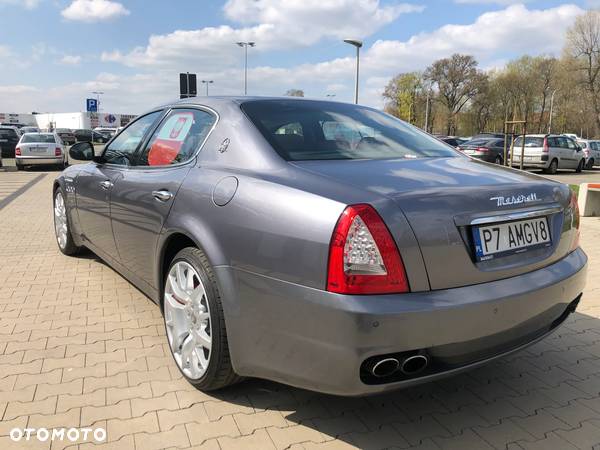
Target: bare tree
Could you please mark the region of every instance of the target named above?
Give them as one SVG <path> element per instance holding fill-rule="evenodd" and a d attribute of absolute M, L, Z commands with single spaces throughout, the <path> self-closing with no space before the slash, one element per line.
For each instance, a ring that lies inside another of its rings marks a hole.
<path fill-rule="evenodd" d="M 446 106 L 448 111 L 447 126 L 447 134 L 455 134 L 456 130 L 456 116 L 463 108 L 477 93 L 482 86 L 484 76 L 477 68 L 477 62 L 472 56 L 468 55 L 454 54 L 449 58 L 445 58 L 434 62 L 425 72 L 425 78 L 429 80 L 436 86 L 439 93 L 438 100 Z"/>
<path fill-rule="evenodd" d="M 586 89 L 590 94 L 595 116 L 596 126 L 600 131 L 600 11 L 591 10 L 576 18 L 574 25 L 567 31 L 567 40 L 566 53 L 575 60 L 576 69 L 580 74 L 581 79 Z"/>

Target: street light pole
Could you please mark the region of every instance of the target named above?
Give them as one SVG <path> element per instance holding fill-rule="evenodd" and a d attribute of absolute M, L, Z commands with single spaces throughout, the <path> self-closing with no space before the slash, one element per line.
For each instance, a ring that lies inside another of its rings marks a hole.
<path fill-rule="evenodd" d="M 245 59 L 244 80 L 244 95 L 247 95 L 247 80 L 248 58 L 248 47 L 253 47 L 257 44 L 254 42 L 237 42 L 236 44 L 239 46 L 244 48 L 245 52 Z"/>
<path fill-rule="evenodd" d="M 99 114 L 100 110 L 100 96 L 104 94 L 104 92 L 100 91 L 94 91 L 91 93 L 96 95 L 97 105 L 97 111 Z"/>
<path fill-rule="evenodd" d="M 326 97 L 329 98 L 333 98 L 337 95 L 335 94 L 326 94 Z"/>
<path fill-rule="evenodd" d="M 360 53 L 360 49 L 363 45 L 362 41 L 357 40 L 353 39 L 344 39 L 344 42 L 356 47 L 356 69 L 355 86 L 355 90 L 354 103 L 358 105 L 359 78 Z"/>
<path fill-rule="evenodd" d="M 557 90 L 555 89 L 552 93 L 551 97 L 550 108 L 550 114 L 548 128 L 548 134 L 552 133 L 551 132 L 553 116 L 553 109 L 554 97 Z"/>
<path fill-rule="evenodd" d="M 209 84 L 211 84 L 215 82 L 212 80 L 202 80 L 200 81 L 204 84 L 206 84 L 206 96 L 210 95 L 209 94 Z"/>

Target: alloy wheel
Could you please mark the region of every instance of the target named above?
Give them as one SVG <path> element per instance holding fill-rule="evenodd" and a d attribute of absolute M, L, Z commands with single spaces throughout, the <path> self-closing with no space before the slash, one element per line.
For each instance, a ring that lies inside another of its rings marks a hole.
<path fill-rule="evenodd" d="M 68 236 L 68 226 L 65 203 L 61 192 L 57 192 L 55 196 L 54 209 L 54 217 L 55 233 L 58 244 L 61 249 L 65 249 L 67 244 Z"/>
<path fill-rule="evenodd" d="M 171 268 L 167 277 L 164 296 L 164 309 L 167 334 L 168 341 L 175 360 L 182 372 L 189 378 L 193 380 L 199 379 L 205 374 L 209 364 L 212 346 L 210 309 L 205 288 L 197 272 L 192 265 L 184 261 L 178 261 Z"/>

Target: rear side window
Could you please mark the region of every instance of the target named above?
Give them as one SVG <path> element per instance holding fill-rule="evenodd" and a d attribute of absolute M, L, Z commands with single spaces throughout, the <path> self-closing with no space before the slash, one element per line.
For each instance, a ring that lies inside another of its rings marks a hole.
<path fill-rule="evenodd" d="M 166 166 L 187 161 L 195 154 L 204 141 L 216 120 L 215 116 L 207 111 L 192 109 L 175 109 L 168 114 L 157 128 L 145 149 L 142 153 L 137 164 L 144 166 Z"/>
<path fill-rule="evenodd" d="M 420 158 L 430 157 L 457 157 L 458 153 L 445 144 L 412 126 L 381 112 L 364 107 L 340 103 L 292 100 L 253 100 L 242 103 L 241 108 L 277 153 L 283 158 L 290 161 L 313 160 Z"/>
<path fill-rule="evenodd" d="M 21 140 L 22 143 L 56 143 L 54 135 L 50 134 L 24 134 Z"/>
<path fill-rule="evenodd" d="M 525 139 L 525 146 L 526 148 L 531 147 L 543 147 L 543 143 L 544 139 L 543 137 L 536 137 L 526 136 Z M 514 147 L 521 147 L 523 144 L 523 138 L 524 137 L 520 136 L 514 140 Z"/>

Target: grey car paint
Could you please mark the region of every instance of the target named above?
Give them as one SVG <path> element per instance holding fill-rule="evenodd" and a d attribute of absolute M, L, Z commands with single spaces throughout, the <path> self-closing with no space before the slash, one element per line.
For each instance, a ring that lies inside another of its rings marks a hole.
<path fill-rule="evenodd" d="M 549 331 L 583 290 L 587 258 L 581 249 L 569 252 L 574 237 L 568 187 L 533 175 L 476 161 L 467 157 L 396 160 L 317 161 L 287 162 L 280 157 L 240 109 L 240 104 L 253 98 L 205 98 L 178 102 L 190 108 L 202 104 L 219 114 L 219 120 L 195 158 L 177 167 L 147 169 L 118 167 L 93 163 L 71 166 L 56 180 L 56 186 L 63 186 L 75 241 L 92 249 L 156 302 L 160 304 L 164 271 L 164 256 L 172 242 L 184 235 L 205 252 L 216 274 L 223 301 L 233 366 L 239 375 L 262 377 L 320 391 L 349 395 L 373 393 L 428 380 L 476 365 L 534 341 Z M 333 229 L 345 206 L 358 203 L 371 203 L 386 222 L 401 253 L 411 290 L 409 294 L 365 296 L 340 295 L 326 291 L 328 251 Z M 558 209 L 549 217 L 555 238 L 552 247 L 513 257 L 478 263 L 471 256 L 466 228 L 475 219 L 551 207 Z M 460 360 L 463 355 L 479 355 L 431 375 L 383 384 L 364 384 L 359 375 L 363 361 L 373 355 L 426 349 L 442 361 Z M 532 192 L 538 196 L 535 203 L 500 206 L 491 198 L 517 196 Z M 151 193 L 157 189 L 167 189 L 175 196 L 166 204 L 159 203 Z M 98 185 L 106 180 L 113 184 L 105 191 Z"/>

